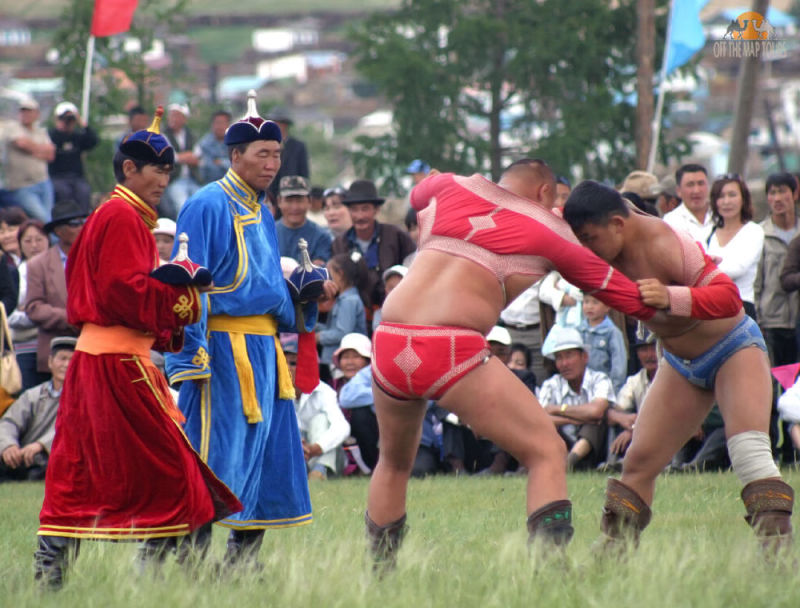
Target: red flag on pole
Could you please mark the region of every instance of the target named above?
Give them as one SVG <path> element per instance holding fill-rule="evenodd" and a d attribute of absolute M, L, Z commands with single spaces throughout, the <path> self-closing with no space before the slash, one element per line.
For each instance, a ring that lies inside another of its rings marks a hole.
<path fill-rule="evenodd" d="M 96 37 L 104 37 L 126 32 L 130 27 L 133 16 L 137 6 L 138 0 L 95 0 L 94 10 L 90 33 Z"/>

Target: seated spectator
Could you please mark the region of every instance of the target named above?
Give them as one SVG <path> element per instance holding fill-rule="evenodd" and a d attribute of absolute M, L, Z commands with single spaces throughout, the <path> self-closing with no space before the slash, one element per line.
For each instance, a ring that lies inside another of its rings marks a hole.
<path fill-rule="evenodd" d="M 382 276 L 384 283 L 387 296 L 407 274 L 408 268 L 402 265 L 395 265 L 385 270 Z M 372 322 L 372 330 L 374 331 L 380 323 L 382 317 L 380 308 L 375 311 Z"/>
<path fill-rule="evenodd" d="M 411 207 L 407 212 L 404 221 L 405 226 L 409 236 L 412 240 L 415 246 L 419 247 L 419 236 L 420 236 L 416 210 Z M 402 265 L 409 268 L 419 250 L 415 250 L 403 259 Z"/>
<path fill-rule="evenodd" d="M 47 249 L 49 245 L 49 238 L 44 229 L 44 224 L 39 220 L 31 219 L 21 225 L 18 234 L 19 245 L 22 259 L 17 269 L 19 278 L 18 297 L 18 304 L 8 317 L 18 364 L 20 368 L 23 384 L 21 389 L 26 390 L 47 380 L 47 375 L 37 371 L 37 359 L 38 329 L 25 312 L 25 304 L 27 296 L 27 271 L 29 261 Z"/>
<path fill-rule="evenodd" d="M 422 422 L 422 430 L 417 454 L 412 469 L 411 475 L 418 478 L 437 473 L 442 471 L 442 420 L 447 412 L 436 405 L 435 401 L 429 401 L 425 415 Z"/>
<path fill-rule="evenodd" d="M 336 392 L 326 383 L 320 382 L 309 395 L 298 392 L 294 403 L 303 446 L 304 457 L 306 461 L 310 480 L 325 480 L 328 476 L 341 474 L 344 463 L 343 441 L 350 435 L 350 426 L 339 407 Z M 283 334 L 280 339 L 293 380 L 295 376 L 297 360 L 297 338 L 295 334 Z"/>
<path fill-rule="evenodd" d="M 55 433 L 55 423 L 58 404 L 68 365 L 75 347 L 76 339 L 71 337 L 58 337 L 51 340 L 48 364 L 53 379 L 25 391 L 10 407 L 0 419 L 0 481 L 12 480 L 44 480 L 49 453 Z"/>
<path fill-rule="evenodd" d="M 168 262 L 172 259 L 172 252 L 174 248 L 176 232 L 176 223 L 172 220 L 168 218 L 158 218 L 156 227 L 153 231 L 159 256 L 159 262 L 162 265 Z"/>
<path fill-rule="evenodd" d="M 723 418 L 717 404 L 714 405 L 709 414 L 695 434 L 678 452 L 667 469 L 674 472 L 687 472 L 718 471 L 727 470 L 731 465 L 728 452 Z"/>
<path fill-rule="evenodd" d="M 509 359 L 507 365 L 523 383 L 535 393 L 537 383 L 537 379 L 534 373 L 531 369 L 532 357 L 530 349 L 524 344 L 520 342 L 511 342 Z"/>
<path fill-rule="evenodd" d="M 19 226 L 28 219 L 24 211 L 18 207 L 11 207 L 7 208 L 0 208 L 0 300 L 5 307 L 7 315 L 11 315 L 18 305 L 19 284 L 18 266 L 21 261 L 21 252 L 18 238 Z"/>
<path fill-rule="evenodd" d="M 360 455 L 368 469 L 374 469 L 378 456 L 378 442 L 379 436 L 377 420 L 374 410 L 374 402 L 372 394 L 371 342 L 364 334 L 352 333 L 343 337 L 340 345 L 333 355 L 332 360 L 335 367 L 341 371 L 342 376 L 340 380 L 339 401 L 340 406 L 349 417 L 351 432 L 359 448 Z"/>
<path fill-rule="evenodd" d="M 326 189 L 323 193 L 323 214 L 326 221 L 327 227 L 333 239 L 340 237 L 352 227 L 352 220 L 349 211 L 342 201 L 346 191 L 340 187 Z"/>
<path fill-rule="evenodd" d="M 317 343 L 321 346 L 320 361 L 321 366 L 330 365 L 334 354 L 346 334 L 357 333 L 367 336 L 367 330 L 365 310 L 359 288 L 364 284 L 366 271 L 360 255 L 356 254 L 339 254 L 330 259 L 327 265 L 331 280 L 337 285 L 338 293 L 325 322 L 319 323 L 316 330 Z"/>
<path fill-rule="evenodd" d="M 637 340 L 635 347 L 637 357 L 641 365 L 639 372 L 627 378 L 625 383 L 617 395 L 617 402 L 610 407 L 607 413 L 607 419 L 609 427 L 609 445 L 606 462 L 601 464 L 599 468 L 621 471 L 623 458 L 631 441 L 633 429 L 640 408 L 643 403 L 647 391 L 652 382 L 658 367 L 658 358 L 655 342 L 655 334 L 648 333 L 646 338 Z"/>
<path fill-rule="evenodd" d="M 781 418 L 788 426 L 788 432 L 794 450 L 800 450 L 800 375 L 794 384 L 778 398 L 778 409 Z"/>
<path fill-rule="evenodd" d="M 86 214 L 76 202 L 67 200 L 58 202 L 53 209 L 53 219 L 44 226 L 46 232 L 55 234 L 59 242 L 29 261 L 27 275 L 27 294 L 25 310 L 29 318 L 38 327 L 37 372 L 48 373 L 48 360 L 50 340 L 54 337 L 65 335 L 77 336 L 77 330 L 67 322 L 66 301 L 67 297 L 65 271 L 66 260 L 73 243 L 77 238 L 86 220 Z"/>
<path fill-rule="evenodd" d="M 620 389 L 626 378 L 628 363 L 627 352 L 623 335 L 621 331 L 614 323 L 608 315 L 609 307 L 595 297 L 584 293 L 582 306 L 584 319 L 578 327 L 585 345 L 587 345 L 589 354 L 588 367 L 596 371 L 602 372 L 609 376 L 616 392 Z"/>
<path fill-rule="evenodd" d="M 554 326 L 546 341 L 551 347 L 542 354 L 554 359 L 558 373 L 543 382 L 538 396 L 543 408 L 551 418 L 568 447 L 569 451 L 567 465 L 572 470 L 580 465 L 595 467 L 605 454 L 606 413 L 610 405 L 616 401 L 615 395 L 611 381 L 606 374 L 588 368 L 588 352 L 578 329 Z"/>
<path fill-rule="evenodd" d="M 332 239 L 328 231 L 314 222 L 307 219 L 307 214 L 310 208 L 309 194 L 310 190 L 307 181 L 302 176 L 286 176 L 281 179 L 278 201 L 278 207 L 281 212 L 281 218 L 275 223 L 280 255 L 300 261 L 300 251 L 298 244 L 301 238 L 305 239 L 308 247 L 308 253 L 312 261 L 317 264 L 324 264 L 331 256 L 331 247 Z"/>

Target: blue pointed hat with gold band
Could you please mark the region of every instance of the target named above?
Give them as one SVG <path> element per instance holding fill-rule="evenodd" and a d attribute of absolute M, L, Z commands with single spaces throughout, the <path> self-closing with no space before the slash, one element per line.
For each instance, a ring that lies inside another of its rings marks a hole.
<path fill-rule="evenodd" d="M 224 137 L 224 145 L 234 145 L 262 140 L 281 142 L 282 138 L 280 127 L 273 121 L 264 119 L 258 115 L 256 104 L 256 91 L 251 89 L 248 93 L 247 112 L 240 120 L 232 124 L 227 130 Z"/>
<path fill-rule="evenodd" d="M 145 130 L 136 131 L 126 136 L 121 143 L 119 147 L 120 152 L 133 159 L 143 161 L 149 164 L 164 165 L 173 165 L 175 159 L 174 150 L 167 139 L 160 132 L 160 124 L 164 110 L 160 105 L 156 110 L 152 124 Z"/>

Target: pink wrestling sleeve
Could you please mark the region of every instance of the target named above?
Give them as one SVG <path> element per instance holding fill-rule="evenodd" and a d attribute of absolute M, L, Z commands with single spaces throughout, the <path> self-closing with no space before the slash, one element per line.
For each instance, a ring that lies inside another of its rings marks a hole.
<path fill-rule="evenodd" d="M 548 257 L 555 267 L 566 280 L 612 307 L 626 314 L 642 320 L 648 320 L 656 313 L 656 309 L 643 303 L 637 285 L 594 254 L 589 249 L 559 238 L 551 246 L 546 248 Z"/>
<path fill-rule="evenodd" d="M 425 209 L 429 204 L 431 200 L 443 187 L 446 181 L 452 181 L 453 173 L 444 173 L 426 177 L 412 189 L 409 199 L 412 208 L 418 211 Z"/>

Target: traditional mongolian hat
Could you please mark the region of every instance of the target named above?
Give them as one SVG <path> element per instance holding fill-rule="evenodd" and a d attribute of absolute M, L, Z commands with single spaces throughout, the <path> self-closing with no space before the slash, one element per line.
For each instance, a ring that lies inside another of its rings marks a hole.
<path fill-rule="evenodd" d="M 232 124 L 226 131 L 224 138 L 225 145 L 234 145 L 261 140 L 281 142 L 282 138 L 280 128 L 275 122 L 264 119 L 258 115 L 256 104 L 256 91 L 251 89 L 248 93 L 247 112 L 240 120 Z"/>
<path fill-rule="evenodd" d="M 160 132 L 160 124 L 164 111 L 161 105 L 156 110 L 152 124 L 147 129 L 134 132 L 125 137 L 119 147 L 121 153 L 133 159 L 143 161 L 149 164 L 164 165 L 174 165 L 174 150 L 167 139 Z"/>
<path fill-rule="evenodd" d="M 188 237 L 187 233 L 180 233 L 179 238 L 179 247 L 177 255 L 169 262 L 162 265 L 150 273 L 151 276 L 164 283 L 180 286 L 190 285 L 203 287 L 212 284 L 212 275 L 208 269 L 192 261 L 188 255 Z"/>
<path fill-rule="evenodd" d="M 372 203 L 376 205 L 380 205 L 386 200 L 378 196 L 377 189 L 375 185 L 371 180 L 357 180 L 353 182 L 343 198 L 342 203 L 347 206 L 359 203 Z"/>

